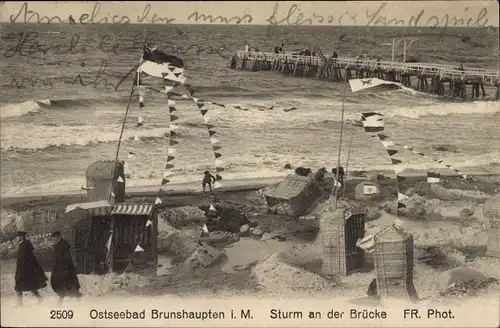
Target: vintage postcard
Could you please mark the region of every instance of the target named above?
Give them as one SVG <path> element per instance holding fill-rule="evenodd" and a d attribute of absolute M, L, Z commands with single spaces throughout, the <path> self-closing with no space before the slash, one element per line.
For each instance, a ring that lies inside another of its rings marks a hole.
<path fill-rule="evenodd" d="M 0 2 L 1 222 L 1 326 L 104 327 L 422 327 L 498 327 L 500 320 L 500 119 L 499 2 L 489 1 L 115 1 L 6 1 Z"/>

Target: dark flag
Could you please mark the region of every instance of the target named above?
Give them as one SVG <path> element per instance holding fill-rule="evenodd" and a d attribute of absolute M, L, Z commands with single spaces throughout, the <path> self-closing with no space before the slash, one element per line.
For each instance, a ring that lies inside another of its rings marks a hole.
<path fill-rule="evenodd" d="M 150 86 L 157 86 L 163 88 L 166 86 L 174 86 L 180 84 L 184 84 L 186 78 L 184 75 L 184 62 L 178 57 L 166 54 L 157 49 L 146 46 L 144 49 L 143 54 L 138 69 L 137 68 L 138 78 L 137 85 Z"/>

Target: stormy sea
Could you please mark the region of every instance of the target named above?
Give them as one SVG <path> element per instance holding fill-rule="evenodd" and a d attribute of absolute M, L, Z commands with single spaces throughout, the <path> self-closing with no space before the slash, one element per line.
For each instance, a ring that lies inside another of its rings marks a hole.
<path fill-rule="evenodd" d="M 391 59 L 392 39 L 403 35 L 413 40 L 406 56 L 417 61 L 497 70 L 498 57 L 498 30 L 449 28 L 445 30 L 360 27 L 233 26 L 171 25 L 135 25 L 3 24 L 0 29 L 2 35 L 0 68 L 1 134 L 1 195 L 78 190 L 85 182 L 85 170 L 95 160 L 114 159 L 132 82 L 130 71 L 138 63 L 145 40 L 166 52 L 182 58 L 186 66 L 186 74 L 198 97 L 226 105 L 209 107 L 208 114 L 216 128 L 225 167 L 224 179 L 255 178 L 287 175 L 286 164 L 316 168 L 336 166 L 344 84 L 308 78 L 291 77 L 271 72 L 246 72 L 229 69 L 229 61 L 234 52 L 243 49 L 245 41 L 263 51 L 271 52 L 282 41 L 286 52 L 309 46 L 319 45 L 325 55 L 354 56 L 366 53 L 372 58 Z M 362 111 L 378 111 L 386 117 L 386 134 L 396 142 L 409 145 L 430 156 L 439 157 L 456 167 L 500 165 L 500 106 L 494 99 L 494 92 L 487 89 L 488 96 L 478 101 L 464 102 L 406 90 L 389 90 L 379 93 L 352 94 L 348 88 L 345 101 L 345 119 L 356 119 Z M 127 161 L 127 186 L 159 185 L 167 153 L 164 135 L 169 129 L 168 107 L 162 94 L 150 94 L 145 98 L 146 106 L 140 110 L 137 95 L 133 95 L 121 145 L 120 158 Z M 177 102 L 180 128 L 172 183 L 199 181 L 204 170 L 213 170 L 214 158 L 206 127 L 197 107 L 188 100 Z M 342 156 L 343 164 L 349 159 L 349 169 L 388 169 L 391 163 L 383 146 L 376 139 L 367 137 L 362 128 L 346 125 Z M 404 154 L 404 166 L 414 168 L 438 167 L 437 163 L 409 152 Z M 400 43 L 396 49 L 396 60 L 402 60 L 402 47 Z M 146 123 L 138 128 L 136 123 L 140 115 Z M 136 157 L 127 160 L 129 151 Z"/>

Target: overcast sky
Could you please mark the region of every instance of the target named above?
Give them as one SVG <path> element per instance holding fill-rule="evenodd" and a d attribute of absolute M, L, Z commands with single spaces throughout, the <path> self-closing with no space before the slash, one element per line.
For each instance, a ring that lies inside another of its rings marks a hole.
<path fill-rule="evenodd" d="M 50 1 L 30 2 L 26 5 L 22 2 L 3 2 L 0 9 L 0 22 L 8 22 L 12 19 L 20 23 L 37 21 L 37 15 L 53 17 L 57 16 L 66 22 L 70 14 L 78 24 L 81 17 L 83 23 L 88 23 L 94 9 L 94 23 L 108 17 L 110 23 L 115 14 L 115 23 L 122 18 L 122 22 L 139 23 L 143 15 L 142 23 L 150 23 L 154 15 L 158 18 L 168 18 L 170 24 L 181 24 L 210 23 L 210 19 L 206 20 L 202 17 L 196 17 L 195 11 L 199 14 L 212 15 L 214 19 L 213 23 L 221 23 L 221 18 L 214 18 L 218 16 L 225 17 L 233 25 L 241 18 L 241 24 L 253 24 L 266 25 L 270 23 L 288 25 L 332 25 L 415 26 L 421 27 L 439 25 L 456 26 L 499 26 L 499 10 L 497 1 L 491 1 L 390 1 L 386 2 L 372 1 L 353 1 L 345 2 L 337 1 L 255 2 L 195 1 L 177 2 L 102 2 L 98 8 L 95 2 L 76 2 Z M 165 24 L 165 21 L 157 20 L 156 24 Z M 149 3 L 149 14 L 144 12 Z"/>

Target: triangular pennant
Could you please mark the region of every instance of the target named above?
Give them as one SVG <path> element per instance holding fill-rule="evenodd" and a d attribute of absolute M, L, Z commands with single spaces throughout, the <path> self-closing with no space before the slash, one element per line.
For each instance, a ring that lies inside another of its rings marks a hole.
<path fill-rule="evenodd" d="M 170 71 L 170 72 L 174 72 L 175 67 L 173 66 L 169 66 L 171 65 L 167 66 Z"/>
<path fill-rule="evenodd" d="M 167 155 L 172 156 L 174 156 L 176 153 L 176 149 L 172 147 L 169 147 L 167 154 Z"/>
<path fill-rule="evenodd" d="M 174 73 L 174 74 L 177 78 L 183 74 L 181 73 Z"/>
<path fill-rule="evenodd" d="M 220 141 L 217 139 L 212 137 L 211 139 L 210 137 L 211 144 L 214 145 L 218 143 Z"/>
<path fill-rule="evenodd" d="M 169 107 L 177 105 L 175 104 L 177 103 L 173 100 L 169 99 L 168 98 L 167 103 Z"/>
<path fill-rule="evenodd" d="M 166 170 L 171 169 L 175 167 L 173 164 L 168 164 L 168 162 L 165 166 L 165 168 Z"/>
<path fill-rule="evenodd" d="M 113 192 L 111 192 L 111 197 L 115 197 L 115 193 Z"/>
<path fill-rule="evenodd" d="M 387 149 L 387 151 L 390 157 L 391 156 L 392 156 L 398 153 L 398 151 L 396 150 L 391 149 Z"/>
<path fill-rule="evenodd" d="M 163 202 L 161 200 L 158 196 L 155 201 L 155 205 L 160 204 Z"/>
<path fill-rule="evenodd" d="M 218 158 L 222 156 L 222 154 L 217 152 L 214 152 L 215 159 L 216 158 Z"/>
<path fill-rule="evenodd" d="M 209 211 L 217 212 L 215 211 L 217 211 L 213 204 L 210 204 Z"/>
<path fill-rule="evenodd" d="M 170 137 L 173 139 L 177 138 L 178 136 L 178 135 L 175 131 L 171 131 L 170 133 Z"/>
<path fill-rule="evenodd" d="M 175 140 L 171 139 L 170 142 L 170 146 L 173 146 L 179 144 L 179 142 Z"/>
<path fill-rule="evenodd" d="M 121 177 L 123 176 L 119 176 L 117 180 L 117 182 L 124 183 L 125 182 L 123 178 Z"/>
<path fill-rule="evenodd" d="M 200 110 L 204 107 L 204 103 L 199 102 L 197 103 L 196 104 Z M 202 115 L 204 115 L 203 113 Z"/>
<path fill-rule="evenodd" d="M 401 193 L 398 193 L 398 200 L 405 200 L 409 198 L 410 197 L 406 195 Z"/>
<path fill-rule="evenodd" d="M 209 130 L 209 133 L 210 137 L 214 136 L 216 133 L 216 131 Z"/>
<path fill-rule="evenodd" d="M 224 168 L 222 167 L 216 167 L 216 172 L 223 172 L 224 170 Z"/>
<path fill-rule="evenodd" d="M 208 115 L 204 115 L 203 118 L 205 123 L 208 124 L 210 121 L 210 117 Z"/>
<path fill-rule="evenodd" d="M 395 144 L 394 142 L 390 141 L 381 141 L 383 145 L 385 148 L 389 148 L 390 146 L 394 146 Z"/>
<path fill-rule="evenodd" d="M 201 109 L 200 112 L 203 116 L 209 111 L 206 109 Z"/>
<path fill-rule="evenodd" d="M 147 220 L 145 227 L 148 227 L 152 225 L 154 223 L 150 220 Z"/>
<path fill-rule="evenodd" d="M 144 249 L 139 245 L 137 245 L 134 251 L 135 252 L 144 252 Z"/>
<path fill-rule="evenodd" d="M 215 126 L 211 124 L 208 124 L 206 125 L 209 130 L 213 129 L 214 127 L 215 129 Z"/>
<path fill-rule="evenodd" d="M 391 158 L 392 165 L 393 164 L 399 164 L 403 162 L 400 160 Z"/>
<path fill-rule="evenodd" d="M 219 181 L 223 179 L 222 176 L 221 176 L 217 174 L 216 175 L 216 181 Z"/>
<path fill-rule="evenodd" d="M 204 233 L 208 233 L 209 231 L 206 224 L 205 223 L 202 229 Z"/>
<path fill-rule="evenodd" d="M 215 166 L 218 167 L 222 167 L 223 161 L 219 159 L 215 159 Z"/>
<path fill-rule="evenodd" d="M 377 134 L 378 137 L 381 141 L 387 139 L 388 137 L 387 135 L 383 134 Z"/>
<path fill-rule="evenodd" d="M 169 112 L 172 113 L 176 111 L 176 108 L 171 106 L 169 108 Z"/>
<path fill-rule="evenodd" d="M 176 115 L 170 115 L 170 121 L 172 122 L 178 120 L 178 116 Z"/>
<path fill-rule="evenodd" d="M 198 103 L 199 102 L 199 98 L 193 97 L 192 100 L 196 103 Z"/>
<path fill-rule="evenodd" d="M 445 166 L 449 168 L 450 167 L 453 165 L 445 164 Z"/>
<path fill-rule="evenodd" d="M 218 146 L 214 145 L 213 148 L 214 152 L 221 149 L 221 146 Z"/>
<path fill-rule="evenodd" d="M 169 156 L 171 155 L 167 156 L 167 162 L 169 162 L 175 159 L 175 157 L 173 156 Z"/>
<path fill-rule="evenodd" d="M 406 208 L 406 205 L 400 202 L 398 202 L 397 207 L 397 209 Z"/>
<path fill-rule="evenodd" d="M 163 178 L 165 179 L 162 179 L 161 185 L 164 185 L 170 182 L 170 180 Z"/>

